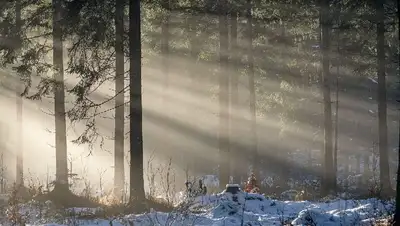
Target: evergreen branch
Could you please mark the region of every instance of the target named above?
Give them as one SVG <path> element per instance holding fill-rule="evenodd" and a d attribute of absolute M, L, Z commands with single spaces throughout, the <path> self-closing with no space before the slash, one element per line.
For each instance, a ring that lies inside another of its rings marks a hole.
<path fill-rule="evenodd" d="M 28 37 L 27 37 L 23 40 L 29 40 L 33 39 L 40 38 L 52 35 L 52 32 L 49 32 L 39 35 Z"/>

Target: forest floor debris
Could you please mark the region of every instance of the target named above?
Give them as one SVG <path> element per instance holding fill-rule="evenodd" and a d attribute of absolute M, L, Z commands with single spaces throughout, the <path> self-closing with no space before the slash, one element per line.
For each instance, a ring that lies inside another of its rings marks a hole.
<path fill-rule="evenodd" d="M 191 225 L 202 226 L 211 225 L 215 226 L 254 225 L 335 225 L 374 225 L 377 221 L 390 218 L 394 208 L 394 201 L 382 201 L 374 198 L 362 200 L 345 200 L 339 199 L 322 202 L 298 201 L 283 201 L 266 198 L 262 195 L 240 192 L 236 195 L 222 192 L 218 194 L 200 196 L 189 200 L 185 200 L 187 209 L 183 208 L 170 212 L 159 212 L 152 210 L 144 214 L 117 215 L 113 216 L 107 215 L 107 210 L 102 208 L 74 208 L 58 209 L 49 201 L 45 202 L 33 201 L 13 207 L 5 208 L 1 224 L 6 225 L 20 224 L 33 225 L 105 225 L 122 226 L 127 225 L 144 226 L 163 225 L 176 226 Z"/>

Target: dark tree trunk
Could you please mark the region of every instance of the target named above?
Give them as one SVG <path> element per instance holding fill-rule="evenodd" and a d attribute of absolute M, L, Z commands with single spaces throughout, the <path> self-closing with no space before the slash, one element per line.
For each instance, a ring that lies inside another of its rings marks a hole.
<path fill-rule="evenodd" d="M 336 179 L 333 174 L 333 148 L 332 135 L 333 130 L 332 121 L 331 91 L 330 70 L 330 50 L 330 35 L 331 23 L 329 5 L 329 0 L 322 0 L 321 9 L 321 32 L 322 43 L 321 47 L 322 53 L 322 87 L 324 103 L 324 169 L 325 167 L 324 174 L 322 184 L 322 195 L 327 195 L 331 190 L 335 190 L 336 183 Z"/>
<path fill-rule="evenodd" d="M 56 183 L 54 191 L 65 192 L 69 191 L 68 180 L 68 173 L 67 150 L 66 130 L 65 107 L 64 78 L 63 55 L 62 30 L 62 0 L 53 0 L 53 64 L 55 69 L 54 73 L 55 87 L 55 131 L 56 137 L 55 141 L 56 153 Z"/>
<path fill-rule="evenodd" d="M 125 0 L 116 0 L 115 22 L 116 30 L 116 39 L 115 43 L 116 59 L 115 91 L 116 96 L 115 99 L 115 120 L 114 137 L 115 135 L 114 144 L 114 192 L 115 196 L 119 198 L 123 195 L 124 181 L 124 108 L 124 48 L 123 44 L 124 24 L 124 16 Z"/>
<path fill-rule="evenodd" d="M 376 0 L 376 7 L 377 29 L 377 61 L 378 69 L 377 67 L 378 79 L 378 109 L 379 131 L 379 149 L 380 183 L 380 188 L 383 195 L 388 195 L 391 189 L 390 182 L 389 172 L 388 151 L 388 139 L 387 135 L 388 131 L 387 122 L 387 100 L 386 91 L 385 58 L 385 44 L 384 37 L 385 33 L 384 20 L 384 0 Z"/>
<path fill-rule="evenodd" d="M 398 167 L 397 172 L 396 191 L 396 205 L 394 219 L 394 224 L 392 225 L 399 225 L 400 223 L 400 117 L 399 120 L 399 126 L 398 149 Z M 397 12 L 398 26 L 400 29 L 400 4 L 398 0 L 397 5 Z M 398 54 L 398 68 L 400 71 L 400 49 L 399 47 Z M 399 28 L 398 32 L 399 38 L 400 36 L 400 30 Z M 400 103 L 400 99 L 398 99 L 397 102 Z"/>
<path fill-rule="evenodd" d="M 17 80 L 16 98 L 17 114 L 16 112 L 17 118 L 17 139 L 16 162 L 16 185 L 18 186 L 22 186 L 24 185 L 23 174 L 23 167 L 24 169 L 23 162 L 23 133 L 22 126 L 23 104 L 23 100 L 21 95 L 23 87 L 22 86 L 22 82 Z M 22 23 L 21 16 L 21 0 L 15 0 L 16 27 L 16 32 L 18 37 L 22 37 L 20 35 Z M 21 43 L 18 43 L 17 49 L 21 48 Z"/>
<path fill-rule="evenodd" d="M 220 48 L 219 52 L 220 56 L 220 64 L 219 87 L 219 152 L 220 156 L 219 175 L 220 187 L 225 189 L 225 185 L 229 183 L 230 170 L 229 169 L 229 121 L 228 113 L 229 103 L 229 78 L 226 72 L 228 63 L 228 32 L 227 9 L 226 11 L 227 1 L 225 0 L 219 0 L 219 24 L 220 44 Z"/>
<path fill-rule="evenodd" d="M 144 181 L 143 174 L 143 160 L 144 156 L 143 149 L 142 117 L 142 89 L 141 66 L 141 43 L 140 0 L 129 0 L 129 42 L 130 70 L 130 80 L 129 84 L 130 88 L 130 205 L 139 211 L 143 211 L 143 205 L 145 201 Z"/>
<path fill-rule="evenodd" d="M 258 147 L 257 143 L 258 143 L 257 133 L 256 110 L 256 98 L 255 91 L 254 70 L 253 47 L 252 43 L 253 41 L 253 26 L 251 9 L 252 11 L 252 5 L 251 0 L 247 0 L 247 22 L 248 44 L 247 48 L 248 54 L 247 52 L 248 64 L 248 78 L 250 98 L 249 102 L 250 112 L 250 129 L 251 143 L 250 141 L 251 147 L 252 156 L 253 171 L 256 177 L 259 178 L 259 164 Z"/>
<path fill-rule="evenodd" d="M 336 83 L 335 102 L 335 121 L 334 138 L 333 159 L 333 178 L 337 178 L 338 166 L 337 162 L 338 154 L 338 142 L 339 122 L 339 114 L 338 116 L 339 110 L 339 91 L 340 93 L 339 86 L 339 78 L 341 62 L 340 57 L 341 57 L 340 52 L 340 31 L 338 28 L 337 43 L 337 55 L 338 53 L 337 59 L 337 63 L 336 80 L 335 85 Z M 340 25 L 340 19 L 338 24 Z"/>
<path fill-rule="evenodd" d="M 236 140 L 240 139 L 239 132 L 240 134 L 239 119 L 240 121 L 239 114 L 238 87 L 239 81 L 238 68 L 238 64 L 237 31 L 237 10 L 236 8 L 231 11 L 230 18 L 230 26 L 231 30 L 230 41 L 230 53 L 232 69 L 230 84 L 230 121 L 230 136 L 232 140 Z M 240 184 L 241 182 L 241 172 L 246 169 L 240 165 L 241 155 L 240 150 L 236 146 L 230 145 L 231 164 L 232 174 L 234 182 Z"/>
<path fill-rule="evenodd" d="M 399 120 L 399 131 L 398 155 L 398 167 L 397 172 L 396 191 L 396 204 L 394 218 L 394 224 L 392 225 L 400 225 L 400 118 Z M 400 100 L 397 101 L 400 102 Z M 399 17 L 400 19 L 400 16 Z M 400 61 L 400 58 L 399 59 Z"/>

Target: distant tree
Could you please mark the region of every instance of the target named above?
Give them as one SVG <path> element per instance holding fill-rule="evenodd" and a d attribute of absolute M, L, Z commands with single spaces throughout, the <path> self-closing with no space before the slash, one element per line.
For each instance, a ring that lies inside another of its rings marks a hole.
<path fill-rule="evenodd" d="M 190 59 L 194 61 L 194 64 L 197 64 L 197 61 L 199 53 L 200 48 L 199 47 L 199 41 L 197 37 L 198 26 L 197 22 L 198 22 L 197 16 L 198 18 L 198 13 L 193 10 L 194 11 L 189 11 L 188 16 L 189 30 L 189 34 L 190 54 Z M 191 76 L 191 83 L 192 87 L 194 87 L 198 84 L 195 83 L 198 82 L 197 77 L 196 78 L 197 73 L 196 70 L 192 69 Z M 193 9 L 196 5 L 197 4 L 193 1 L 190 1 L 191 6 Z"/>
<path fill-rule="evenodd" d="M 321 58 L 322 66 L 322 86 L 324 109 L 324 168 L 325 166 L 322 184 L 322 195 L 327 195 L 331 190 L 335 190 L 336 182 L 336 178 L 334 178 L 333 165 L 333 146 L 332 137 L 333 133 L 332 118 L 331 93 L 330 65 L 330 33 L 332 24 L 331 23 L 331 16 L 329 7 L 330 1 L 328 0 L 322 0 L 321 3 L 320 15 L 321 31 L 321 42 L 322 60 Z"/>
<path fill-rule="evenodd" d="M 121 197 L 124 186 L 124 136 L 125 136 L 124 131 L 124 108 L 125 110 L 124 103 L 124 93 L 125 89 L 124 80 L 124 35 L 124 12 L 126 0 L 115 0 L 115 32 L 116 30 L 115 39 L 116 62 L 115 66 L 116 68 L 115 81 L 115 112 L 114 145 L 114 183 L 115 195 L 119 198 Z"/>
<path fill-rule="evenodd" d="M 162 7 L 165 12 L 164 12 L 161 24 L 161 46 L 162 66 L 162 70 L 164 74 L 164 86 L 163 99 L 164 111 L 168 111 L 168 107 L 167 103 L 169 99 L 169 88 L 170 90 L 169 83 L 169 64 L 170 62 L 168 58 L 169 52 L 169 34 L 170 6 L 170 0 L 162 0 Z"/>
<path fill-rule="evenodd" d="M 387 118 L 387 101 L 386 78 L 386 74 L 385 69 L 386 65 L 385 54 L 385 23 L 384 0 L 376 0 L 377 40 L 377 65 L 378 87 L 378 109 L 379 131 L 379 150 L 380 182 L 380 188 L 383 195 L 388 195 L 391 189 L 390 180 L 389 170 L 388 147 L 388 140 L 387 133 L 388 135 Z"/>
<path fill-rule="evenodd" d="M 69 191 L 67 161 L 67 150 L 65 112 L 63 52 L 62 39 L 67 36 L 63 32 L 64 19 L 62 21 L 62 15 L 63 1 L 57 0 L 52 1 L 30 0 L 4 1 L 9 8 L 8 12 L 15 11 L 15 24 L 9 13 L 0 15 L 2 16 L 0 47 L 1 60 L 2 66 L 13 69 L 19 77 L 20 86 L 17 88 L 24 90 L 19 95 L 35 100 L 47 95 L 54 91 L 55 107 L 55 121 L 56 133 L 55 137 L 56 155 L 56 181 L 54 191 L 59 192 Z M 17 152 L 17 183 L 23 183 L 23 172 L 22 147 L 19 146 Z M 29 93 L 34 78 L 33 73 L 40 80 L 33 95 Z M 17 100 L 18 110 L 17 118 L 22 119 L 22 100 Z M 45 57 L 53 50 L 53 64 L 49 63 Z M 51 45 L 42 41 L 53 37 L 53 44 Z M 46 76 L 54 68 L 52 79 Z M 25 10 L 22 14 L 22 10 L 29 8 L 33 10 Z M 23 141 L 19 141 L 20 146 Z"/>
<path fill-rule="evenodd" d="M 219 173 L 219 178 L 221 190 L 225 188 L 225 185 L 229 183 L 230 170 L 229 169 L 229 118 L 228 114 L 229 102 L 229 78 L 227 73 L 228 59 L 228 22 L 227 1 L 225 0 L 218 1 L 219 21 L 219 62 L 220 66 L 219 79 L 219 152 L 220 156 Z"/>
<path fill-rule="evenodd" d="M 23 129 L 22 130 L 23 124 L 23 100 L 21 95 L 23 91 L 23 86 L 22 82 L 17 79 L 16 92 L 17 119 L 17 135 L 16 166 L 16 182 L 17 186 L 24 186 L 23 171 Z M 18 41 L 22 40 L 20 36 L 21 34 L 22 21 L 21 14 L 21 0 L 15 0 L 15 5 L 16 33 L 19 37 Z M 20 48 L 22 43 L 19 43 L 16 47 L 16 52 Z"/>
<path fill-rule="evenodd" d="M 247 32 L 248 38 L 247 55 L 248 77 L 250 97 L 249 103 L 250 111 L 251 118 L 250 119 L 251 145 L 252 157 L 253 171 L 256 177 L 259 178 L 259 166 L 258 145 L 257 130 L 256 107 L 256 99 L 255 88 L 254 67 L 253 44 L 253 39 L 252 4 L 252 0 L 247 0 Z"/>
<path fill-rule="evenodd" d="M 336 85 L 335 90 L 335 112 L 334 116 L 335 116 L 334 122 L 335 120 L 334 136 L 333 157 L 333 177 L 336 178 L 337 176 L 338 166 L 337 162 L 338 154 L 338 145 L 339 141 L 338 137 L 339 133 L 339 92 L 340 94 L 339 85 L 339 81 L 341 62 L 341 50 L 340 52 L 341 44 L 340 46 L 341 20 L 342 8 L 340 4 L 339 6 L 337 6 L 336 14 L 337 24 L 337 38 L 336 36 L 337 42 L 337 46 L 336 50 L 337 54 L 336 63 L 336 75 L 335 80 L 336 78 L 335 85 Z"/>
<path fill-rule="evenodd" d="M 239 59 L 240 59 L 238 51 L 238 6 L 233 5 L 230 14 L 230 59 L 232 67 L 232 72 L 230 78 L 230 112 L 229 116 L 230 120 L 229 124 L 230 126 L 230 138 L 233 140 L 239 140 L 239 114 L 238 110 L 240 109 L 239 104 Z M 237 147 L 231 144 L 230 147 L 230 151 L 233 175 L 233 179 L 235 183 L 241 183 L 241 176 L 242 172 L 239 172 L 243 169 L 240 165 L 239 159 L 240 151 Z"/>
<path fill-rule="evenodd" d="M 141 20 L 140 0 L 129 0 L 129 45 L 130 67 L 130 79 L 129 83 L 130 91 L 130 205 L 141 210 L 145 201 L 144 181 L 143 174 L 143 141 L 142 118 L 142 87 L 141 64 L 141 25 L 140 18 Z"/>

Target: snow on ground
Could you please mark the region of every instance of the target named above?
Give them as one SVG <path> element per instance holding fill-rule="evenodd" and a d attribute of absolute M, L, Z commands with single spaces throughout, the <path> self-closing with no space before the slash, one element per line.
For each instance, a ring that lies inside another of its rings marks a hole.
<path fill-rule="evenodd" d="M 248 226 L 263 225 L 280 225 L 290 223 L 293 225 L 324 225 L 328 226 L 345 225 L 372 225 L 374 220 L 385 216 L 392 212 L 394 207 L 393 203 L 389 202 L 383 202 L 377 199 L 359 200 L 336 200 L 327 202 L 291 201 L 281 201 L 268 199 L 261 195 L 240 192 L 236 195 L 226 193 L 222 193 L 215 195 L 208 195 L 195 198 L 182 203 L 182 207 L 180 211 L 169 213 L 164 213 L 152 211 L 148 213 L 139 215 L 127 215 L 111 219 L 107 219 L 101 209 L 87 209 L 79 208 L 67 209 L 64 213 L 56 212 L 51 206 L 51 202 L 42 203 L 32 202 L 19 207 L 19 212 L 28 225 L 58 226 L 63 225 L 104 225 L 123 226 L 127 225 L 144 226 L 162 225 L 177 226 L 195 225 L 198 226 L 227 226 L 244 225 Z M 3 225 L 11 225 L 11 222 L 1 224 Z M 8 215 L 13 211 L 8 210 Z"/>

